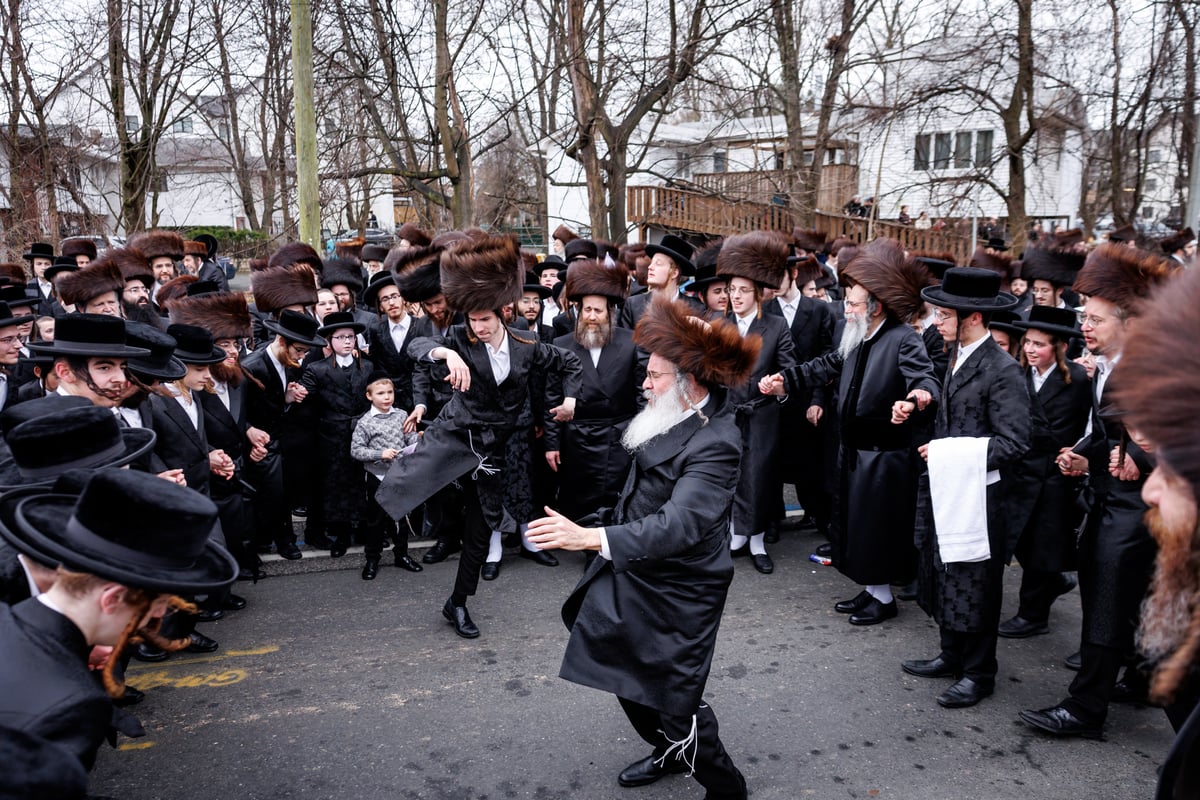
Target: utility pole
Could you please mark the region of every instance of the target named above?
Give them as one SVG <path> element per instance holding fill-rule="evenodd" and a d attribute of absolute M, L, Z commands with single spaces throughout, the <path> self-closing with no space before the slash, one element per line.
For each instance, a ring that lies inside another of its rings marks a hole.
<path fill-rule="evenodd" d="M 1183 222 L 1183 228 L 1192 227 L 1195 231 L 1200 223 L 1200 136 L 1197 135 L 1189 172 L 1188 192 L 1185 212 Z M 1200 123 L 1200 115 L 1196 116 Z"/>
<path fill-rule="evenodd" d="M 314 89 L 313 84 L 312 21 L 310 0 L 290 0 L 296 155 L 296 165 L 299 209 L 299 239 L 321 252 L 315 110 L 313 106 Z"/>

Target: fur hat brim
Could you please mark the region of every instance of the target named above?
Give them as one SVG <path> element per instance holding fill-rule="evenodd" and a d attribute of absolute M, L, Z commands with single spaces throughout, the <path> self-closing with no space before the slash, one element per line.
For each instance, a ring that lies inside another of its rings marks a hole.
<path fill-rule="evenodd" d="M 849 263 L 841 265 L 840 277 L 847 285 L 860 284 L 873 296 L 883 304 L 889 314 L 901 322 L 908 322 L 923 309 L 924 301 L 921 291 L 937 282 L 924 265 L 906 255 L 900 243 L 892 239 L 879 238 L 858 249 L 855 256 Z"/>
<path fill-rule="evenodd" d="M 467 242 L 443 252 L 440 258 L 441 287 L 450 308 L 466 313 L 497 310 L 510 303 L 516 302 L 521 296 L 524 276 L 520 263 L 519 244 L 513 235 L 487 236 L 476 241 Z"/>
<path fill-rule="evenodd" d="M 290 242 L 283 245 L 274 253 L 270 256 L 267 267 L 286 267 L 296 264 L 303 264 L 308 266 L 315 272 L 320 272 L 324 265 L 319 255 L 313 247 L 303 242 Z"/>
<path fill-rule="evenodd" d="M 1073 285 L 1074 290 L 1082 294 L 1101 298 L 1113 303 L 1130 314 L 1135 314 L 1141 301 L 1145 300 L 1156 287 L 1167 280 L 1172 273 L 1172 269 L 1163 257 L 1119 244 L 1105 244 L 1098 247 L 1089 254 Z"/>
<path fill-rule="evenodd" d="M 155 229 L 134 235 L 128 242 L 128 246 L 136 250 L 149 261 L 162 257 L 168 257 L 175 261 L 181 260 L 186 252 L 185 243 L 181 235 L 172 231 Z"/>
<path fill-rule="evenodd" d="M 264 313 L 272 313 L 290 306 L 313 306 L 317 301 L 316 275 L 313 269 L 305 264 L 296 263 L 288 267 L 271 267 L 251 275 L 251 288 L 257 310 Z"/>
<path fill-rule="evenodd" d="M 63 303 L 82 308 L 89 301 L 98 296 L 107 292 L 115 292 L 119 300 L 123 292 L 125 281 L 118 266 L 109 259 L 106 252 L 106 257 L 92 263 L 87 267 L 74 272 L 63 273 L 56 280 L 56 288 Z"/>
<path fill-rule="evenodd" d="M 404 223 L 397 232 L 397 239 L 403 241 L 408 241 L 411 246 L 418 247 L 422 247 L 429 246 L 431 242 L 430 236 L 417 226 L 411 223 Z"/>
<path fill-rule="evenodd" d="M 643 314 L 634 332 L 634 341 L 643 349 L 670 362 L 683 372 L 691 375 L 699 382 L 708 386 L 736 387 L 745 383 L 754 368 L 762 342 L 760 337 L 742 337 L 736 325 L 723 319 L 708 322 L 691 315 L 683 303 L 656 298 Z"/>
<path fill-rule="evenodd" d="M 755 231 L 730 237 L 725 240 L 718 254 L 716 274 L 720 277 L 729 278 L 740 277 L 751 281 L 760 287 L 768 289 L 779 289 L 787 269 L 787 261 L 791 251 L 787 239 L 768 231 Z"/>
<path fill-rule="evenodd" d="M 626 298 L 628 291 L 628 271 L 621 265 L 610 267 L 598 261 L 577 261 L 569 266 L 563 290 L 570 301 L 581 301 L 583 297 L 591 295 L 602 296 L 619 303 Z"/>
<path fill-rule="evenodd" d="M 329 289 L 336 285 L 346 285 L 354 295 L 358 295 L 362 290 L 364 285 L 360 267 L 357 261 L 341 258 L 326 261 L 320 277 L 321 287 Z"/>
<path fill-rule="evenodd" d="M 193 325 L 209 330 L 214 340 L 232 338 L 248 338 L 252 332 L 252 321 L 245 295 L 239 292 L 186 296 L 173 301 L 169 306 L 169 319 L 171 323 Z"/>
<path fill-rule="evenodd" d="M 98 256 L 97 248 L 95 243 L 88 239 L 67 239 L 62 244 L 62 251 L 61 255 L 73 258 L 79 255 L 85 255 L 91 260 L 95 260 Z"/>

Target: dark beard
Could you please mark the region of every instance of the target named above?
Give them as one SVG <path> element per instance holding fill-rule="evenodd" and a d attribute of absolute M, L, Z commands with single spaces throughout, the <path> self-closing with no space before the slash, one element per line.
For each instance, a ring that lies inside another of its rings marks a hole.
<path fill-rule="evenodd" d="M 608 322 L 599 323 L 597 329 L 593 333 L 581 318 L 576 324 L 575 339 L 585 349 L 602 348 L 612 341 L 612 325 Z"/>
<path fill-rule="evenodd" d="M 1152 681 L 1152 698 L 1160 702 L 1168 702 L 1188 676 L 1200 651 L 1200 550 L 1196 548 L 1197 532 L 1172 531 L 1167 528 L 1157 508 L 1153 508 L 1146 514 L 1146 522 L 1159 545 L 1155 573 L 1150 592 L 1143 604 L 1137 639 L 1139 648 L 1156 665 Z"/>
<path fill-rule="evenodd" d="M 239 364 L 230 365 L 227 361 L 223 361 L 210 367 L 210 372 L 213 378 L 218 382 L 224 383 L 232 387 L 239 387 L 244 377 L 244 374 Z"/>

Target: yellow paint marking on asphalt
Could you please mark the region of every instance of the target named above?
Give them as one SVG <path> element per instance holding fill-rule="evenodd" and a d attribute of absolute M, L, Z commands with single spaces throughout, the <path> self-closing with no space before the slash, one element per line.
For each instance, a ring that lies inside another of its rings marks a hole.
<path fill-rule="evenodd" d="M 221 654 L 174 660 L 169 663 L 141 666 L 131 666 L 130 674 L 145 670 L 160 670 L 167 667 L 172 667 L 212 663 L 231 658 L 271 654 L 280 650 L 279 645 L 269 645 L 258 648 L 235 650 L 229 650 Z"/>
<path fill-rule="evenodd" d="M 126 751 L 143 750 L 151 748 L 155 746 L 155 742 L 151 741 L 146 742 L 136 742 L 120 744 L 117 748 L 118 751 Z"/>
<path fill-rule="evenodd" d="M 249 675 L 248 671 L 238 669 L 206 674 L 172 675 L 164 669 L 130 676 L 129 684 L 140 690 L 145 691 L 164 686 L 179 688 L 222 687 L 238 683 L 246 679 Z"/>

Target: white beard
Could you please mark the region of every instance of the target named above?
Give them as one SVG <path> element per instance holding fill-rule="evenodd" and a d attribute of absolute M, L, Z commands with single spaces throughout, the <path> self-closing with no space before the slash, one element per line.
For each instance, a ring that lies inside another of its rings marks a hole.
<path fill-rule="evenodd" d="M 848 359 L 850 355 L 868 337 L 869 323 L 866 317 L 856 317 L 846 316 L 845 325 L 838 349 L 843 360 Z"/>
<path fill-rule="evenodd" d="M 632 453 L 636 452 L 653 439 L 665 433 L 682 421 L 689 410 L 678 389 L 674 388 L 670 392 L 660 397 L 647 390 L 644 394 L 648 401 L 648 405 L 631 420 L 622 438 L 622 444 L 626 450 Z"/>

